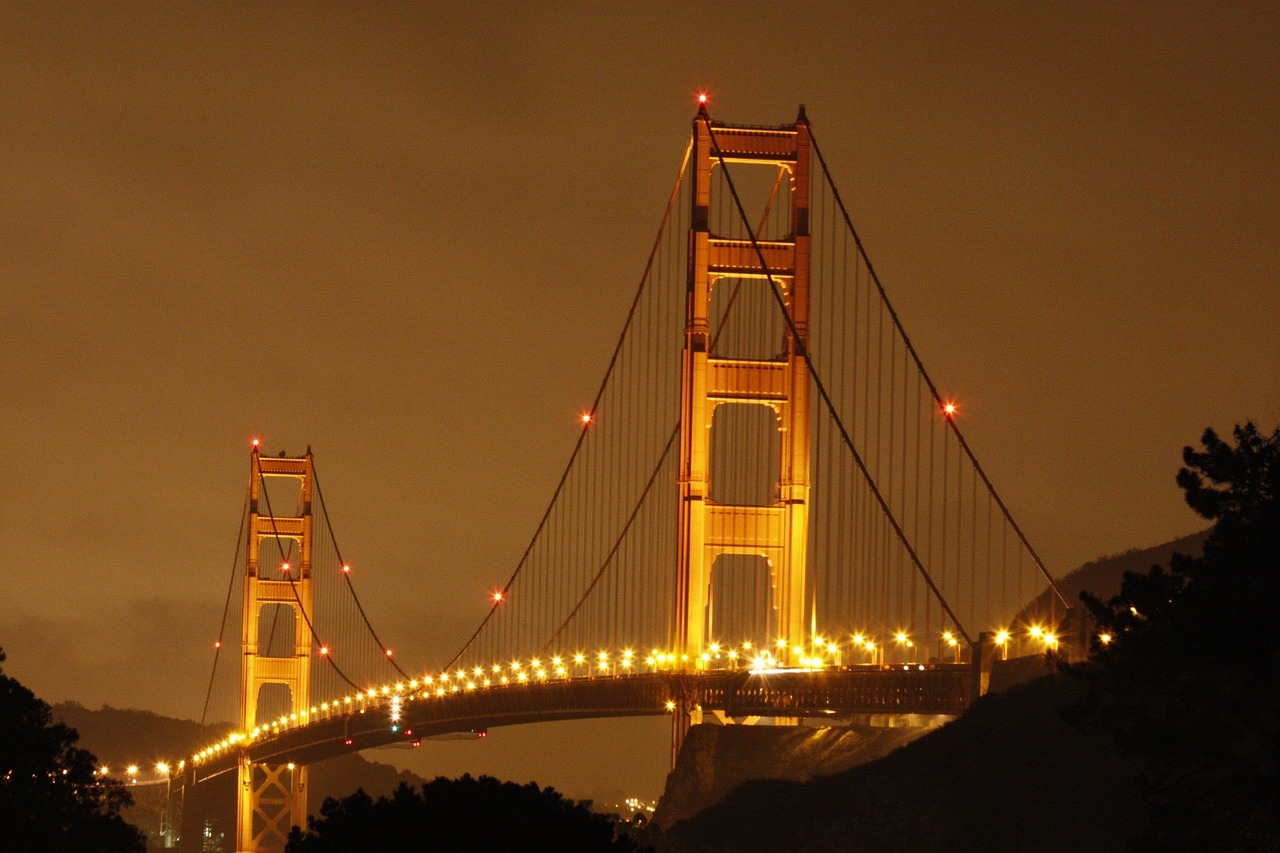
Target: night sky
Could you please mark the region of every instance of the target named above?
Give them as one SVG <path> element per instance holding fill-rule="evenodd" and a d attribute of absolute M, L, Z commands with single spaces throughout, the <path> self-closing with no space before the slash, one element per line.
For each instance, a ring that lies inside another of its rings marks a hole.
<path fill-rule="evenodd" d="M 935 380 L 964 403 L 962 429 L 1052 572 L 1202 528 L 1173 483 L 1181 449 L 1209 426 L 1280 422 L 1280 5 L 1264 4 L 520 4 L 299 5 L 56 3 L 0 3 L 0 641 L 7 670 L 42 696 L 198 718 L 249 472 L 249 439 L 261 435 L 267 452 L 314 450 L 335 525 L 374 621 L 404 662 L 435 662 L 457 648 L 486 609 L 485 593 L 512 571 L 563 466 L 633 295 L 704 89 L 716 119 L 755 124 L 788 124 L 802 102 L 877 271 Z M 496 730 L 484 744 L 429 744 L 408 759 L 419 773 L 487 772 L 587 796 L 612 790 L 656 796 L 667 764 L 665 719 Z"/>

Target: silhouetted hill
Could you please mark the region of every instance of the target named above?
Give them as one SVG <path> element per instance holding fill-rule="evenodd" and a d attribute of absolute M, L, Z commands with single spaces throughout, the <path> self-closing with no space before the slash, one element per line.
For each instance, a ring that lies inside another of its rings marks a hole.
<path fill-rule="evenodd" d="M 158 759 L 174 761 L 184 758 L 205 744 L 222 739 L 232 728 L 226 724 L 202 726 L 197 722 L 166 717 L 147 711 L 114 708 L 104 705 L 100 710 L 91 710 L 75 701 L 52 705 L 53 714 L 80 733 L 80 745 L 90 751 L 117 776 L 116 769 L 135 762 L 141 767 L 153 766 Z"/>
<path fill-rule="evenodd" d="M 1080 606 L 1080 592 L 1087 591 L 1105 601 L 1118 594 L 1124 572 L 1145 573 L 1154 565 L 1167 566 L 1173 553 L 1182 553 L 1194 556 L 1201 554 L 1209 531 L 1205 530 L 1148 548 L 1131 550 L 1091 561 L 1057 580 L 1058 586 L 1072 606 Z M 1020 624 L 1041 621 L 1043 614 L 1049 612 L 1051 593 L 1047 590 L 1023 608 L 1013 623 Z"/>
<path fill-rule="evenodd" d="M 847 850 L 1102 851 L 1125 849 L 1124 839 L 1142 829 L 1144 810 L 1131 781 L 1137 766 L 1119 757 L 1110 736 L 1084 732 L 1065 721 L 1061 712 L 1079 697 L 1081 686 L 1065 676 L 1048 676 L 998 696 L 982 697 L 962 718 L 875 761 L 838 774 L 802 783 L 770 780 L 747 782 L 715 806 L 671 828 L 661 839 L 661 851 L 843 851 Z"/>
<path fill-rule="evenodd" d="M 800 781 L 845 770 L 883 756 L 931 730 L 923 727 L 911 728 L 860 727 L 830 728 L 757 726 L 704 724 L 691 727 L 651 821 L 666 828 L 716 803 L 746 781 L 754 779 L 784 779 Z"/>
<path fill-rule="evenodd" d="M 1142 830 L 1145 810 L 1132 783 L 1138 765 L 1119 756 L 1111 736 L 1082 731 L 1066 721 L 1060 712 L 1079 697 L 1081 685 L 1053 674 L 978 700 L 961 718 L 880 758 L 838 773 L 796 782 L 767 777 L 804 775 L 763 770 L 717 804 L 674 826 L 661 838 L 661 851 L 871 850 L 1126 850 L 1124 839 Z M 1094 560 L 1063 577 L 1058 584 L 1073 606 L 1085 590 L 1105 600 L 1117 594 L 1125 572 L 1145 573 L 1153 564 L 1167 565 L 1172 553 L 1200 554 L 1208 530 L 1159 545 Z M 659 810 L 678 816 L 701 804 L 674 772 Z M 1050 609 L 1048 592 L 1025 607 L 1015 622 L 1031 622 Z M 1026 659 L 1026 678 L 1049 668 L 1032 659 Z M 773 756 L 772 763 L 782 766 L 787 756 Z M 824 772 L 819 761 L 813 772 Z"/>

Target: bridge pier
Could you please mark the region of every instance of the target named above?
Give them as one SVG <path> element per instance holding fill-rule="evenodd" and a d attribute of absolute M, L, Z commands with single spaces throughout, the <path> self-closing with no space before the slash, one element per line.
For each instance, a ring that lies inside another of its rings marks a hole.
<path fill-rule="evenodd" d="M 692 724 L 690 715 L 683 706 L 677 706 L 672 715 L 672 727 L 671 746 L 670 767 L 674 770 Z"/>
<path fill-rule="evenodd" d="M 971 646 L 971 694 L 975 699 L 987 692 L 995 656 L 998 651 L 993 632 L 985 631 L 979 634 L 977 642 Z"/>

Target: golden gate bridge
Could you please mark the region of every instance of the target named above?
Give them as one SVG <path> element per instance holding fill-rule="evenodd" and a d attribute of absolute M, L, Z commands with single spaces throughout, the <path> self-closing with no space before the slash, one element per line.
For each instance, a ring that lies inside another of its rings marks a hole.
<path fill-rule="evenodd" d="M 926 370 L 859 239 L 803 107 L 794 123 L 767 128 L 713 120 L 703 102 L 614 350 L 571 454 L 526 547 L 470 637 L 424 664 L 402 664 L 379 636 L 356 591 L 321 489 L 313 454 L 268 456 L 254 442 L 246 500 L 204 709 L 233 698 L 234 732 L 164 767 L 168 809 L 163 843 L 199 849 L 199 793 L 218 779 L 236 778 L 237 851 L 279 850 L 307 812 L 307 765 L 350 750 L 519 723 L 612 716 L 671 715 L 673 760 L 690 726 L 704 721 L 786 724 L 860 714 L 956 715 L 981 694 L 992 659 L 1055 645 L 1068 605 L 964 438 L 955 401 L 944 397 Z M 1036 596 L 1049 604 L 1043 614 L 1025 610 Z"/>

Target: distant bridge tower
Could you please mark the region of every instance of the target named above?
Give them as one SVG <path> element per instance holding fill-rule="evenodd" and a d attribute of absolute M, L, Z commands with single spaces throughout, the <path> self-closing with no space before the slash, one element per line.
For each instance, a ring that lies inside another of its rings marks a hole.
<path fill-rule="evenodd" d="M 249 489 L 249 522 L 244 581 L 240 732 L 251 732 L 260 722 L 257 718 L 262 687 L 283 684 L 289 693 L 290 714 L 310 706 L 311 634 L 308 625 L 313 621 L 312 540 L 312 504 L 313 462 L 310 450 L 302 457 L 262 457 L 255 445 L 252 455 Z M 306 768 L 300 765 L 251 763 L 242 755 L 239 770 L 236 850 L 245 853 L 284 850 L 291 825 L 307 825 Z M 261 646 L 260 628 L 265 608 L 274 621 L 281 607 L 292 610 L 293 640 L 287 655 L 269 656 Z M 295 515 L 281 514 L 286 507 L 263 501 L 262 486 L 266 478 L 291 478 L 299 481 Z M 260 567 L 259 560 L 263 539 L 294 544 L 295 559 L 286 566 Z"/>
<path fill-rule="evenodd" d="M 693 148 L 694 182 L 690 231 L 685 343 L 682 370 L 679 536 L 675 645 L 693 668 L 709 643 L 710 605 L 716 558 L 730 554 L 760 556 L 769 561 L 773 638 L 787 641 L 787 657 L 804 647 L 806 630 L 804 615 L 810 480 L 810 380 L 800 347 L 788 329 L 782 357 L 761 359 L 725 358 L 712 353 L 711 307 L 713 290 L 720 282 L 749 279 L 744 286 L 770 287 L 759 254 L 782 292 L 802 345 L 808 347 L 810 134 L 803 107 L 795 124 L 778 128 L 734 127 L 712 122 L 703 106 L 695 120 Z M 711 427 L 718 408 L 732 404 L 772 407 L 781 436 L 777 493 L 772 503 L 757 505 L 727 505 L 710 500 Z M 711 135 L 726 163 L 773 166 L 789 173 L 790 233 L 784 239 L 759 240 L 760 255 L 749 239 L 727 239 L 710 232 L 713 169 L 720 164 Z"/>

